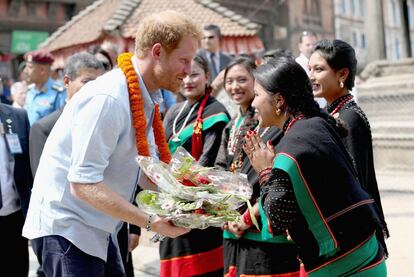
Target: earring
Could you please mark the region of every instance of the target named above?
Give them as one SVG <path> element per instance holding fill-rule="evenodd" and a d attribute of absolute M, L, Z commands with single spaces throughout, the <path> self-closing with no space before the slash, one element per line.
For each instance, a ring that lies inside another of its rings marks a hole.
<path fill-rule="evenodd" d="M 281 109 L 280 108 L 276 108 L 276 112 L 277 116 L 280 116 L 281 112 Z"/>
<path fill-rule="evenodd" d="M 344 84 L 343 81 L 340 81 L 340 88 L 344 88 Z"/>

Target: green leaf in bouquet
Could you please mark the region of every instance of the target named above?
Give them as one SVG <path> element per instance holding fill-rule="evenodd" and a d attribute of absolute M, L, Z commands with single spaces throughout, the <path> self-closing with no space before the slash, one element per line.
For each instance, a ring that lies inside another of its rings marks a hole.
<path fill-rule="evenodd" d="M 145 211 L 146 212 L 150 213 L 154 213 L 161 216 L 168 216 L 169 212 L 166 210 L 162 208 L 160 199 L 159 194 L 158 192 L 148 190 L 144 190 L 140 192 L 139 192 L 137 196 L 136 197 L 136 201 L 139 207 Z"/>
<path fill-rule="evenodd" d="M 258 222 L 254 213 L 253 207 L 251 205 L 250 201 L 246 201 L 248 208 L 248 210 L 250 214 L 252 221 L 256 228 L 260 231 L 260 228 Z"/>
<path fill-rule="evenodd" d="M 197 209 L 199 205 L 195 202 L 177 202 L 175 205 L 176 208 L 182 211 L 192 211 Z"/>

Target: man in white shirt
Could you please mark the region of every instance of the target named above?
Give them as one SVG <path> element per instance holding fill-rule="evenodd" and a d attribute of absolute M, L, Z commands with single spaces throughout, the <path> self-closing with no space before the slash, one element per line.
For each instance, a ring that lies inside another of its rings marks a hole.
<path fill-rule="evenodd" d="M 176 237 L 189 231 L 186 229 L 173 226 L 168 220 L 146 214 L 131 203 L 138 183 L 142 185 L 146 178 L 141 172 L 136 161 L 137 155 L 136 136 L 147 140 L 151 156 L 157 157 L 152 121 L 154 117 L 154 107 L 160 100 L 159 89 L 163 88 L 173 91 L 178 91 L 183 79 L 191 72 L 191 62 L 201 38 L 201 31 L 190 19 L 174 11 L 166 11 L 151 15 L 140 21 L 136 35 L 135 55 L 130 58 L 127 54 L 124 62 L 131 64 L 124 68 L 117 68 L 84 85 L 68 103 L 53 129 L 47 141 L 37 170 L 28 213 L 23 230 L 23 235 L 37 243 L 36 254 L 42 261 L 42 269 L 46 276 L 59 276 L 69 274 L 76 276 L 125 276 L 115 236 L 123 221 L 154 231 L 168 237 Z M 136 117 L 131 115 L 131 110 L 129 94 L 137 96 L 137 92 L 132 92 L 132 88 L 138 88 L 142 105 L 133 106 L 134 110 L 138 109 L 147 122 L 146 129 L 135 130 L 133 123 Z M 128 70 L 129 74 L 127 79 L 123 70 Z"/>
<path fill-rule="evenodd" d="M 298 63 L 299 63 L 309 76 L 310 72 L 309 71 L 309 59 L 312 53 L 316 43 L 318 40 L 318 38 L 315 32 L 303 31 L 300 36 L 298 46 L 300 53 L 300 55 L 294 60 Z M 323 98 L 317 97 L 315 99 L 318 103 L 321 108 L 325 107 L 326 106 L 326 102 Z"/>

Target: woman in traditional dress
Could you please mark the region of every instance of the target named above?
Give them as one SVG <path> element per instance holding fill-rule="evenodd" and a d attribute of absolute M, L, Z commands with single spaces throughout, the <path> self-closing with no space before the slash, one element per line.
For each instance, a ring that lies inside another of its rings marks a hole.
<path fill-rule="evenodd" d="M 386 268 L 383 248 L 376 238 L 375 233 L 381 223 L 373 199 L 360 185 L 350 158 L 338 134 L 345 134 L 344 128 L 328 115 L 321 112 L 313 97 L 311 83 L 306 73 L 299 64 L 287 59 L 281 58 L 260 66 L 255 74 L 255 97 L 253 105 L 261 116 L 260 127 L 277 126 L 283 130 L 284 135 L 275 149 L 269 144 L 264 144 L 258 135 L 248 132 L 244 149 L 259 176 L 261 186 L 260 211 L 263 221 L 268 223 L 268 228 L 262 228 L 276 235 L 287 233 L 299 248 L 299 255 L 309 276 L 386 276 Z M 238 228 L 241 233 L 249 225 L 241 221 Z"/>
<path fill-rule="evenodd" d="M 208 84 L 209 75 L 207 62 L 201 56 L 196 56 L 192 62 L 192 73 L 184 79 L 182 94 L 186 97 L 186 101 L 175 104 L 168 111 L 164 120 L 166 135 L 171 152 L 174 153 L 178 146 L 182 146 L 203 166 L 209 167 L 214 165 L 219 148 L 223 129 L 229 121 L 230 117 L 225 107 L 213 97 L 209 95 L 211 90 Z M 203 230 L 195 229 L 184 235 L 174 239 L 166 238 L 160 242 L 160 275 L 167 277 L 178 276 L 182 277 L 189 276 L 223 276 L 223 262 L 222 229 L 215 227 L 210 227 Z"/>
<path fill-rule="evenodd" d="M 246 58 L 238 58 L 231 62 L 225 70 L 224 77 L 225 89 L 235 104 L 239 105 L 239 114 L 227 125 L 223 135 L 222 144 L 216 162 L 216 166 L 228 170 L 247 174 L 249 182 L 253 187 L 253 194 L 251 200 L 252 206 L 257 201 L 260 191 L 257 174 L 251 166 L 242 148 L 245 141 L 245 135 L 258 127 L 258 119 L 256 111 L 251 105 L 254 98 L 254 83 L 253 72 L 256 67 L 254 62 Z M 226 277 L 245 276 L 280 276 L 277 274 L 286 274 L 282 276 L 299 276 L 299 262 L 297 258 L 297 250 L 295 245 L 287 240 L 285 235 L 263 239 L 259 231 L 253 226 L 239 238 L 226 230 L 224 232 L 224 271 Z M 282 135 L 279 128 L 265 128 L 259 131 L 264 140 L 270 140 L 275 146 Z M 248 207 L 244 207 L 239 210 L 249 216 Z"/>
<path fill-rule="evenodd" d="M 348 130 L 348 135 L 342 140 L 352 158 L 357 172 L 359 181 L 362 186 L 374 199 L 377 205 L 383 228 L 376 233 L 383 246 L 386 253 L 387 254 L 384 238 L 388 238 L 389 234 L 384 217 L 379 191 L 376 178 L 373 155 L 372 138 L 369 121 L 366 115 L 353 99 L 353 95 L 350 92 L 354 86 L 355 77 L 357 66 L 357 62 L 354 49 L 344 41 L 338 40 L 321 40 L 317 44 L 309 62 L 310 70 L 310 78 L 312 83 L 314 96 L 319 97 L 324 97 L 328 104 L 327 109 L 330 114 L 344 122 Z"/>

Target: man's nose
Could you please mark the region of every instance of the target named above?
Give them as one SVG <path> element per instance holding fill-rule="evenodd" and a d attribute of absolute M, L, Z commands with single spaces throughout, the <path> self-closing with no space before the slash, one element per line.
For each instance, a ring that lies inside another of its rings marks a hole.
<path fill-rule="evenodd" d="M 185 83 L 187 83 L 191 81 L 190 75 L 187 74 L 184 78 L 183 81 Z"/>
<path fill-rule="evenodd" d="M 184 72 L 187 76 L 191 74 L 191 69 L 192 71 L 191 64 L 192 63 L 187 63 L 189 64 L 186 64 L 184 68 Z"/>

